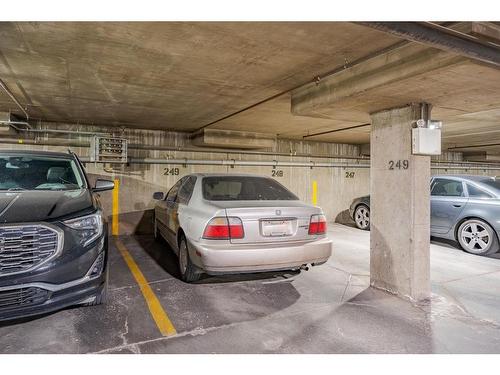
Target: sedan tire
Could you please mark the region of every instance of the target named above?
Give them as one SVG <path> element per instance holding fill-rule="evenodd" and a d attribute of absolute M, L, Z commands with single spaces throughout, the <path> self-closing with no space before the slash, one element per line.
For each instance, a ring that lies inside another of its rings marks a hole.
<path fill-rule="evenodd" d="M 201 276 L 201 273 L 191 261 L 187 245 L 187 241 L 183 235 L 180 240 L 179 247 L 179 252 L 178 256 L 179 262 L 179 268 L 181 276 L 181 279 L 185 282 L 189 283 L 194 282 L 199 280 Z"/>
<path fill-rule="evenodd" d="M 158 225 L 156 219 L 155 217 L 153 220 L 153 233 L 155 242 L 160 240 L 160 236 L 158 228 Z"/>
<path fill-rule="evenodd" d="M 363 204 L 361 204 L 356 207 L 354 215 L 354 220 L 357 227 L 358 228 L 362 230 L 370 230 L 370 208 Z"/>
<path fill-rule="evenodd" d="M 479 255 L 489 255 L 498 252 L 499 248 L 499 242 L 496 233 L 490 225 L 484 221 L 479 219 L 470 219 L 463 222 L 459 227 L 457 234 L 458 241 L 463 250 L 472 254 Z"/>

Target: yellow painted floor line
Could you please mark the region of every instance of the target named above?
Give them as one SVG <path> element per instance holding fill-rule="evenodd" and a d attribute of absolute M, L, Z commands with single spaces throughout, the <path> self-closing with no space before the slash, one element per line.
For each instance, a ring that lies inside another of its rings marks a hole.
<path fill-rule="evenodd" d="M 147 304 L 151 314 L 159 330 L 163 336 L 171 336 L 177 334 L 176 330 L 162 306 L 160 302 L 148 283 L 146 279 L 124 244 L 119 239 L 115 239 L 115 242 L 118 249 L 123 257 L 133 276 L 138 284 Z"/>

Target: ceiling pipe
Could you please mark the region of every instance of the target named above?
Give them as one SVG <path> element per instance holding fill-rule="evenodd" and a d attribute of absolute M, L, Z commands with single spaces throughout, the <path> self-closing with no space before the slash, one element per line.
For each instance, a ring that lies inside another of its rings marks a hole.
<path fill-rule="evenodd" d="M 471 59 L 487 63 L 496 66 L 500 66 L 500 48 L 493 44 L 489 43 L 484 43 L 477 38 L 448 28 L 443 26 L 428 22 L 357 22 L 357 24 L 364 25 L 405 39 L 410 41 L 419 43 L 463 56 Z"/>
<path fill-rule="evenodd" d="M 7 94 L 11 99 L 21 110 L 24 114 L 27 122 L 29 119 L 29 114 L 17 99 L 7 86 L 1 78 L 0 80 L 0 86 Z"/>
<path fill-rule="evenodd" d="M 34 133 L 55 134 L 66 134 L 82 136 L 99 136 L 110 137 L 114 136 L 110 133 L 106 133 L 87 131 L 69 130 L 59 129 L 44 129 L 24 128 L 20 128 L 16 125 L 24 125 L 31 126 L 26 122 L 9 122 L 4 121 L 0 122 L 10 126 L 16 130 L 22 132 Z"/>
<path fill-rule="evenodd" d="M 294 167 L 317 168 L 332 168 L 355 169 L 365 169 L 370 168 L 370 163 L 353 163 L 343 162 L 330 163 L 309 161 L 311 162 L 294 162 L 273 160 L 271 161 L 249 161 L 230 159 L 215 160 L 201 159 L 165 159 L 143 158 L 130 158 L 128 164 L 170 165 L 180 165 L 184 166 L 191 165 L 226 166 L 232 167 L 237 166 L 266 166 L 275 168 L 282 167 Z M 439 170 L 472 170 L 495 171 L 500 170 L 500 166 L 471 166 L 463 165 L 459 166 L 455 165 L 436 165 L 432 164 L 430 169 Z M 86 163 L 94 163 L 87 156 L 79 159 Z M 99 164 L 108 163 L 106 162 L 96 162 Z"/>
<path fill-rule="evenodd" d="M 312 161 L 308 162 L 294 162 L 273 160 L 271 161 L 249 161 L 230 159 L 208 160 L 210 159 L 164 159 L 142 158 L 130 158 L 128 161 L 129 164 L 147 164 L 170 165 L 193 165 L 228 166 L 232 167 L 237 166 L 259 166 L 282 167 L 309 167 L 307 168 L 324 167 L 361 168 L 369 168 L 371 164 L 367 163 L 362 164 L 348 163 L 336 163 L 316 162 Z M 83 162 L 91 162 L 89 158 L 79 158 Z"/>
<path fill-rule="evenodd" d="M 90 147 L 90 142 L 73 141 L 61 140 L 39 141 L 31 139 L 6 138 L 5 138 L 0 139 L 0 144 L 20 144 L 42 146 L 68 147 L 86 147 L 86 148 Z"/>
<path fill-rule="evenodd" d="M 288 153 L 281 153 L 245 151 L 241 152 L 234 150 L 227 152 L 219 150 L 212 151 L 206 150 L 190 149 L 174 147 L 169 147 L 163 146 L 162 150 L 177 152 L 192 152 L 237 154 L 258 153 L 259 155 L 280 156 L 288 157 L 292 156 L 313 158 L 318 159 L 324 158 L 333 159 L 339 159 L 354 160 L 364 162 L 368 162 L 370 159 L 366 157 L 339 156 L 332 156 L 308 154 L 300 154 L 292 155 Z M 49 140 L 40 141 L 27 139 L 4 138 L 0 140 L 0 144 L 18 144 L 44 146 L 86 148 L 90 147 L 90 143 L 85 141 Z M 470 169 L 485 170 L 500 170 L 500 168 L 490 168 L 496 162 L 483 162 L 461 161 L 449 162 L 451 161 L 432 161 L 433 169 L 454 169 L 465 170 Z M 187 159 L 146 159 L 130 158 L 131 162 L 135 162 L 138 160 L 157 160 L 164 161 L 157 164 L 172 164 L 172 160 L 181 160 L 183 165 Z M 154 150 L 160 146 L 146 146 L 140 145 L 140 150 Z M 135 149 L 134 145 L 129 145 L 128 149 Z M 306 166 L 310 166 L 310 162 L 304 162 Z M 157 162 L 152 162 L 148 164 L 154 164 Z"/>
<path fill-rule="evenodd" d="M 303 140 L 304 139 L 311 137 L 317 136 L 334 133 L 338 132 L 351 130 L 363 127 L 371 126 L 370 122 L 365 124 L 363 124 L 349 127 L 337 129 L 310 134 L 303 136 Z"/>
<path fill-rule="evenodd" d="M 315 158 L 338 159 L 370 160 L 367 158 L 362 156 L 340 155 L 311 154 L 309 153 L 285 152 L 261 151 L 239 150 L 231 149 L 195 148 L 183 147 L 161 146 L 134 144 L 129 144 L 128 149 L 143 150 L 168 151 L 182 152 L 205 153 L 232 154 L 257 155 L 279 156 L 292 157 L 306 157 Z"/>

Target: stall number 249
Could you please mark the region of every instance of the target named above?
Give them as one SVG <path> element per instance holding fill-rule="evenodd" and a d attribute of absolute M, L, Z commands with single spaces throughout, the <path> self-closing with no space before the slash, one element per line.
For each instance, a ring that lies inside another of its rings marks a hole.
<path fill-rule="evenodd" d="M 404 170 L 408 169 L 409 165 L 409 161 L 407 160 L 390 160 L 388 163 L 388 169 L 391 170 L 399 170 L 404 169 Z"/>

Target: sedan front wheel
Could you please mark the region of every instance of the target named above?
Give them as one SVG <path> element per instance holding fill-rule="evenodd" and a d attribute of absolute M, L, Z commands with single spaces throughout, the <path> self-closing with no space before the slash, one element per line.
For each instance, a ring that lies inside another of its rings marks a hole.
<path fill-rule="evenodd" d="M 462 248 L 467 252 L 477 255 L 489 255 L 495 253 L 499 250 L 499 243 L 496 234 L 491 226 L 482 220 L 476 219 L 469 219 L 462 223 L 459 228 L 457 234 L 458 240 Z"/>

